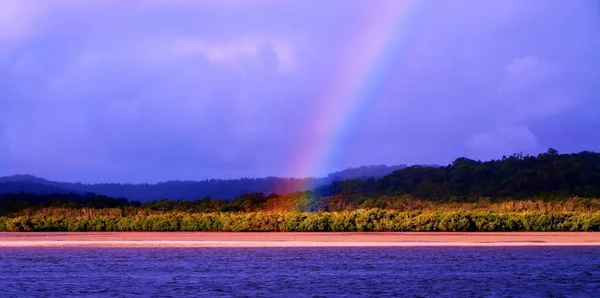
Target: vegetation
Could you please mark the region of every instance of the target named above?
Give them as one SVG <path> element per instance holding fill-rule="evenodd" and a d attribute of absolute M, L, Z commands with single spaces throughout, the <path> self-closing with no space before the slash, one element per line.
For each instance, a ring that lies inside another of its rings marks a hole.
<path fill-rule="evenodd" d="M 163 200 L 144 204 L 100 196 L 55 195 L 47 196 L 16 194 L 0 197 L 0 231 L 524 231 L 600 231 L 600 199 L 580 198 L 544 200 L 497 200 L 483 199 L 457 202 L 416 199 L 410 196 L 367 199 L 358 204 L 346 200 L 340 196 L 314 199 L 304 194 L 265 197 L 259 194 L 250 194 L 229 202 L 222 200 L 171 201 Z"/>
<path fill-rule="evenodd" d="M 378 197 L 386 195 L 400 196 L 408 193 L 416 197 L 441 199 L 490 197 L 497 198 L 529 198 L 533 197 L 556 198 L 573 196 L 584 197 L 600 197 L 600 153 L 584 152 L 573 154 L 559 154 L 555 149 L 550 149 L 545 153 L 534 156 L 517 154 L 497 160 L 483 162 L 464 158 L 456 159 L 452 164 L 442 167 L 413 166 L 392 173 L 379 179 L 338 181 L 320 188 L 316 191 L 322 196 L 337 194 L 353 197 Z"/>
<path fill-rule="evenodd" d="M 301 212 L 199 213 L 188 213 L 174 212 L 155 214 L 141 211 L 134 215 L 123 216 L 123 210 L 115 209 L 102 210 L 99 214 L 86 209 L 74 210 L 59 210 L 47 210 L 44 215 L 40 214 L 7 218 L 0 218 L 0 230 L 5 231 L 240 231 L 296 231 L 300 232 L 323 231 L 337 231 L 341 232 L 360 231 L 532 231 L 600 231 L 600 212 L 590 213 L 567 212 L 563 213 L 543 212 L 518 212 L 498 213 L 482 211 L 463 212 L 457 211 L 416 211 L 406 212 L 376 209 L 335 212 L 321 212 L 317 213 Z"/>
<path fill-rule="evenodd" d="M 378 179 L 359 179 L 339 181 L 311 191 L 264 195 L 259 192 L 246 193 L 231 200 L 205 198 L 193 200 L 157 200 L 144 203 L 89 193 L 83 194 L 67 193 L 45 194 L 16 193 L 0 194 L 0 231 L 523 231 L 600 231 L 600 176 L 600 154 L 589 152 L 562 155 L 551 149 L 537 157 L 516 155 L 498 160 L 483 162 L 461 158 L 446 167 L 411 167 L 399 170 Z"/>

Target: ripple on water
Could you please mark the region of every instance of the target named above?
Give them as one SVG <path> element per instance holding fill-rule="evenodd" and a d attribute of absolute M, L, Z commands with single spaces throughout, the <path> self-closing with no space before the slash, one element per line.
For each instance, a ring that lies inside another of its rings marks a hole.
<path fill-rule="evenodd" d="M 536 297 L 559 296 L 595 296 L 600 286 L 600 249 L 595 247 L 529 247 L 361 248 L 96 248 L 0 248 L 0 287 L 6 296 L 131 296 L 192 297 L 205 296 L 216 297 L 239 296 L 388 296 L 397 295 L 420 296 L 519 296 Z"/>

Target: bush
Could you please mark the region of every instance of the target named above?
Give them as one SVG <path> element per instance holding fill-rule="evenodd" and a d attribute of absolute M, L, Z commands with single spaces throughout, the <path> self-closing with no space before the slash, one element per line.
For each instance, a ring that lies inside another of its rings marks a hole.
<path fill-rule="evenodd" d="M 101 215 L 89 216 L 40 216 L 0 217 L 0 231 L 236 231 L 240 232 L 253 231 L 273 232 L 277 231 L 296 232 L 307 232 L 326 231 L 345 232 L 362 231 L 366 232 L 377 231 L 484 231 L 600 231 L 600 212 L 592 213 L 560 212 L 510 212 L 506 213 L 457 211 L 429 211 L 425 212 L 415 211 L 404 212 L 391 210 L 370 209 L 350 211 L 309 213 L 303 212 L 201 213 L 140 214 L 120 216 Z"/>

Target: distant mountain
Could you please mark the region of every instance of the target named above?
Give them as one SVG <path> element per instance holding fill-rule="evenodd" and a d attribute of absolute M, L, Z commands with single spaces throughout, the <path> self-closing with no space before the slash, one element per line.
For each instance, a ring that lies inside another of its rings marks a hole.
<path fill-rule="evenodd" d="M 381 165 L 351 168 L 333 173 L 323 178 L 280 178 L 276 177 L 258 178 L 247 178 L 227 180 L 221 179 L 213 179 L 201 181 L 168 181 L 155 184 L 128 184 L 110 183 L 90 184 L 59 182 L 55 182 L 29 175 L 19 175 L 0 177 L 0 193 L 28 192 L 37 194 L 56 193 L 94 193 L 114 197 L 124 198 L 144 202 L 166 198 L 176 200 L 188 200 L 206 197 L 226 199 L 232 199 L 245 193 L 262 193 L 267 194 L 276 193 L 281 194 L 307 190 L 326 185 L 334 181 L 353 179 L 380 178 L 397 170 L 407 167 L 403 165 L 391 166 Z"/>
<path fill-rule="evenodd" d="M 329 174 L 326 178 L 322 179 L 328 182 L 339 181 L 351 179 L 357 179 L 380 178 L 389 174 L 393 172 L 408 167 L 405 165 L 397 165 L 393 166 L 381 165 L 374 165 L 370 166 L 363 166 L 351 168 Z"/>
<path fill-rule="evenodd" d="M 73 191 L 48 184 L 35 183 L 30 181 L 0 181 L 0 194 L 5 193 L 18 193 L 23 192 L 35 194 L 45 194 L 64 193 L 68 193 Z"/>
<path fill-rule="evenodd" d="M 45 179 L 36 177 L 31 175 L 13 175 L 11 176 L 0 177 L 0 183 L 5 182 L 21 182 L 39 184 L 51 184 L 53 183 Z"/>
<path fill-rule="evenodd" d="M 64 183 L 54 182 L 41 178 L 30 175 L 14 175 L 10 176 L 0 177 L 0 193 L 13 193 L 24 192 L 36 194 L 66 193 L 75 192 L 74 190 L 64 187 Z"/>

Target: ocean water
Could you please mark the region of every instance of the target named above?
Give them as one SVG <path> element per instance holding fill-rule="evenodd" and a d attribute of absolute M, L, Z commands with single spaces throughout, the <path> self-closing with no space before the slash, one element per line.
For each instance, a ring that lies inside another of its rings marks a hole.
<path fill-rule="evenodd" d="M 398 248 L 72 248 L 20 248 L 0 249 L 0 296 L 15 297 L 227 297 L 382 297 L 388 296 L 435 297 L 600 297 L 600 247 L 488 247 Z"/>

